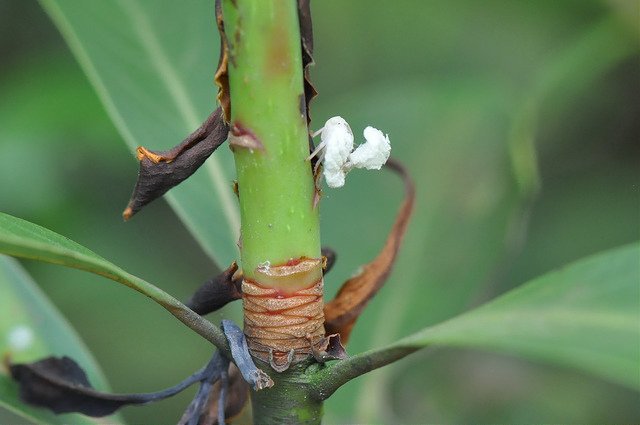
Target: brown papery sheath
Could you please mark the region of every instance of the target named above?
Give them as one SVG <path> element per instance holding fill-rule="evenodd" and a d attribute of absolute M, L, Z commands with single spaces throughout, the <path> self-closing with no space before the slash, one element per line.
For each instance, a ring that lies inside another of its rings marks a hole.
<path fill-rule="evenodd" d="M 322 264 L 322 259 L 301 258 L 282 265 L 271 266 L 267 264 L 256 269 L 255 279 L 244 278 L 242 285 L 244 309 L 244 331 L 247 338 L 249 349 L 252 355 L 270 364 L 273 369 L 280 372 L 285 370 L 292 364 L 308 358 L 323 342 L 325 332 L 324 328 Z"/>

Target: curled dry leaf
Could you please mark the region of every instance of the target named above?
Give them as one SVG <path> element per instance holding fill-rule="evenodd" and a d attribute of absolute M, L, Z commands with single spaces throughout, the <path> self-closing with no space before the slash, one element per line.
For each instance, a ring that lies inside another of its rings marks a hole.
<path fill-rule="evenodd" d="M 203 315 L 213 312 L 221 308 L 230 302 L 241 299 L 242 272 L 239 271 L 236 262 L 233 262 L 227 269 L 217 276 L 204 283 L 192 296 L 185 304 L 196 313 Z"/>
<path fill-rule="evenodd" d="M 124 219 L 128 220 L 143 207 L 147 204 L 161 196 L 193 174 L 215 150 L 219 146 L 226 140 L 229 129 L 222 119 L 222 110 L 218 107 L 200 127 L 185 139 L 182 143 L 167 151 L 152 151 L 142 147 L 137 148 L 137 157 L 140 163 L 139 174 L 132 196 L 123 214 Z"/>
<path fill-rule="evenodd" d="M 381 251 L 374 260 L 362 267 L 362 271 L 357 275 L 351 278 L 344 283 L 334 299 L 325 305 L 324 309 L 325 319 L 325 328 L 327 333 L 340 333 L 343 343 L 347 343 L 352 327 L 368 302 L 373 298 L 383 285 L 390 273 L 403 238 L 406 231 L 413 207 L 415 196 L 415 190 L 414 185 L 406 169 L 397 161 L 389 159 L 385 167 L 397 173 L 403 180 L 405 187 L 405 198 L 399 210 L 393 226 Z"/>

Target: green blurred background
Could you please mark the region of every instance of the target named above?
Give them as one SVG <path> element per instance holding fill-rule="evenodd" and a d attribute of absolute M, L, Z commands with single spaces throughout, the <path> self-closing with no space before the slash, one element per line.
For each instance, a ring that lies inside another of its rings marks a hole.
<path fill-rule="evenodd" d="M 313 79 L 321 95 L 311 104 L 315 128 L 332 115 L 344 115 L 357 133 L 368 123 L 389 132 L 395 155 L 407 164 L 417 180 L 419 195 L 413 224 L 393 277 L 358 323 L 348 350 L 353 353 L 387 343 L 422 327 L 441 321 L 545 272 L 589 254 L 636 240 L 640 232 L 640 9 L 637 1 L 503 1 L 316 0 L 312 5 L 316 45 Z M 119 218 L 136 178 L 137 166 L 55 27 L 36 2 L 0 0 L 0 210 L 60 232 L 184 300 L 197 285 L 217 272 L 165 202 L 158 200 L 128 224 Z M 479 351 L 441 349 L 423 351 L 393 366 L 361 378 L 336 393 L 327 405 L 325 423 L 640 423 L 639 394 L 578 372 Z M 127 289 L 85 273 L 32 262 L 23 263 L 92 349 L 116 392 L 152 391 L 175 383 L 205 363 L 211 346 L 147 299 Z M 323 241 L 338 250 L 339 262 L 327 281 L 329 296 L 361 264 L 372 258 L 385 236 L 401 193 L 399 183 L 380 174 L 353 172 L 344 190 L 327 192 L 323 205 Z M 125 418 L 132 424 L 174 424 L 192 396 L 192 391 L 152 406 L 123 409 Z M 212 318 L 235 317 L 233 310 Z"/>

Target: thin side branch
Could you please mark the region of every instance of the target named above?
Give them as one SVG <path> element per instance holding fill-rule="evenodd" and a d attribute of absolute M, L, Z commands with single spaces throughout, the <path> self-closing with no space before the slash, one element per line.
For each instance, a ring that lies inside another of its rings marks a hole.
<path fill-rule="evenodd" d="M 84 267 L 77 265 L 69 265 L 69 266 L 98 274 L 123 284 L 150 298 L 164 308 L 180 321 L 217 347 L 225 357 L 230 358 L 231 354 L 230 348 L 227 339 L 220 327 L 215 325 L 192 310 L 177 299 L 154 285 L 124 271 L 116 266 L 109 263 L 106 266 L 108 270 L 99 270 L 89 267 Z"/>
<path fill-rule="evenodd" d="M 172 314 L 187 326 L 217 347 L 226 358 L 231 358 L 231 353 L 229 344 L 223 332 L 220 328 L 201 316 L 194 312 L 178 301 L 179 306 L 178 308 L 165 306 Z"/>
<path fill-rule="evenodd" d="M 320 400 L 325 400 L 333 394 L 337 389 L 351 380 L 371 371 L 378 368 L 385 366 L 419 350 L 424 347 L 413 346 L 396 346 L 383 349 L 366 352 L 335 363 L 320 371 L 314 376 L 312 388 L 313 394 Z"/>

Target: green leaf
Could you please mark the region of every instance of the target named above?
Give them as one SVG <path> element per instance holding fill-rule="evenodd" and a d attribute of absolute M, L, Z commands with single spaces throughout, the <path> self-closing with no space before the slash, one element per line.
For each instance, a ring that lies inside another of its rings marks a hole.
<path fill-rule="evenodd" d="M 179 2 L 168 2 L 159 7 L 155 1 L 126 0 L 103 2 L 81 2 L 65 0 L 42 0 L 41 3 L 61 32 L 93 85 L 124 140 L 132 150 L 141 145 L 161 150 L 175 145 L 199 126 L 216 106 L 216 90 L 212 80 L 216 67 L 219 39 L 214 19 L 213 3 L 208 1 L 191 1 L 187 7 Z M 228 149 L 220 149 L 186 182 L 171 190 L 166 196 L 171 205 L 203 248 L 218 264 L 226 265 L 236 258 L 239 222 L 235 198 L 232 192 L 233 160 Z M 123 210 L 127 202 L 123 199 Z"/>
<path fill-rule="evenodd" d="M 3 318 L 0 322 L 0 354 L 8 355 L 12 362 L 32 362 L 51 355 L 66 355 L 72 357 L 81 365 L 96 388 L 102 391 L 108 391 L 109 387 L 99 367 L 87 348 L 66 320 L 49 301 L 18 262 L 8 257 L 0 255 L 0 309 L 3 313 Z M 80 415 L 56 415 L 46 410 L 28 406 L 20 401 L 18 394 L 18 387 L 6 373 L 5 369 L 0 369 L 0 405 L 19 416 L 34 423 L 51 424 L 95 424 L 96 420 Z M 111 416 L 108 423 L 122 423 L 118 416 Z"/>
<path fill-rule="evenodd" d="M 636 243 L 584 259 L 538 278 L 493 300 L 480 307 L 437 325 L 429 327 L 384 348 L 367 352 L 336 363 L 318 372 L 314 377 L 317 394 L 321 397 L 331 395 L 341 386 L 354 378 L 398 360 L 422 348 L 436 346 L 474 348 L 517 355 L 580 369 L 636 390 L 640 390 L 640 302 L 640 244 Z"/>
<path fill-rule="evenodd" d="M 159 304 L 193 330 L 219 347 L 227 347 L 226 339 L 221 330 L 188 308 L 178 300 L 155 286 L 125 271 L 84 247 L 56 233 L 37 225 L 0 212 L 0 253 L 61 265 L 86 271 L 100 275 L 125 285 L 147 296 Z"/>
<path fill-rule="evenodd" d="M 640 244 L 633 244 L 587 258 L 540 277 L 478 308 L 403 339 L 386 349 L 434 345 L 472 347 L 515 354 L 578 368 L 640 391 Z"/>

